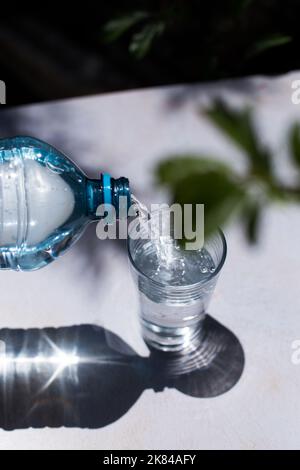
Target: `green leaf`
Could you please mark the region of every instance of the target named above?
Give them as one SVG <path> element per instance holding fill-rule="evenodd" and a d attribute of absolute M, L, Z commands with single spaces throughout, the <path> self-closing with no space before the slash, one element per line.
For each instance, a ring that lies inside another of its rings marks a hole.
<path fill-rule="evenodd" d="M 145 11 L 136 11 L 132 13 L 112 20 L 105 24 L 103 30 L 103 34 L 105 41 L 110 42 L 117 40 L 121 36 L 131 28 L 138 23 L 143 20 L 149 17 L 149 13 Z"/>
<path fill-rule="evenodd" d="M 299 169 L 300 167 L 300 124 L 298 123 L 297 123 L 292 126 L 290 133 L 290 148 L 292 157 L 294 162 Z"/>
<path fill-rule="evenodd" d="M 238 146 L 246 153 L 253 172 L 259 173 L 270 174 L 271 172 L 271 160 L 270 155 L 267 149 L 261 147 L 259 142 L 253 125 L 251 113 L 249 109 L 244 109 L 240 110 L 232 109 L 221 100 L 217 100 L 211 108 L 205 111 L 206 116 Z"/>
<path fill-rule="evenodd" d="M 212 171 L 224 172 L 225 173 L 232 174 L 232 169 L 224 163 L 214 159 L 213 157 L 206 157 L 186 154 L 188 155 L 174 155 L 159 164 L 156 170 L 156 177 L 159 183 L 162 184 L 174 185 L 179 181 L 191 174 L 196 172 L 201 173 Z"/>
<path fill-rule="evenodd" d="M 257 201 L 252 201 L 244 206 L 242 217 L 244 224 L 245 233 L 249 242 L 249 243 L 253 244 L 257 242 L 258 236 L 258 231 L 262 212 L 262 208 L 261 204 Z"/>
<path fill-rule="evenodd" d="M 165 26 L 164 22 L 158 21 L 160 22 L 155 22 L 148 24 L 140 31 L 134 35 L 131 42 L 129 47 L 129 51 L 138 59 L 142 59 L 148 52 L 155 38 L 159 36 L 164 32 Z"/>
<path fill-rule="evenodd" d="M 274 34 L 267 37 L 261 39 L 255 43 L 254 44 L 250 49 L 247 54 L 247 58 L 251 58 L 263 53 L 268 50 L 273 48 L 276 47 L 282 46 L 291 42 L 292 41 L 292 37 L 287 35 L 278 34 Z"/>
<path fill-rule="evenodd" d="M 215 170 L 204 173 L 197 173 L 191 174 L 178 181 L 173 191 L 174 201 L 181 204 L 204 204 L 205 220 L 205 231 L 206 235 L 210 235 L 220 226 L 226 223 L 230 217 L 242 202 L 244 198 L 245 194 L 241 187 L 232 179 L 227 175 L 221 172 Z M 193 218 L 192 225 L 193 230 L 196 230 L 195 221 Z"/>

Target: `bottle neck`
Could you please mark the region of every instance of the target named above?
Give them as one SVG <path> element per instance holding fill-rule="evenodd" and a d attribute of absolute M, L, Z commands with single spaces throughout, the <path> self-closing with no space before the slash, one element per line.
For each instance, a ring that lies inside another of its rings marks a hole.
<path fill-rule="evenodd" d="M 102 174 L 100 179 L 87 179 L 87 184 L 86 188 L 87 192 L 87 209 L 89 218 L 93 220 L 99 220 L 102 216 L 97 214 L 97 210 L 102 204 L 111 205 L 115 208 L 117 219 L 121 215 L 119 211 L 124 211 L 127 215 L 131 202 L 131 197 L 129 183 L 128 179 L 123 177 L 116 179 L 112 178 L 107 174 Z"/>

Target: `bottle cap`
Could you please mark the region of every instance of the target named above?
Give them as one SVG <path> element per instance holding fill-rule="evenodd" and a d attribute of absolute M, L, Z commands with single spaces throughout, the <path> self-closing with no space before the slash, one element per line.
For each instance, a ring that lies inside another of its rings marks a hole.
<path fill-rule="evenodd" d="M 107 173 L 103 173 L 102 176 L 102 180 L 103 196 L 103 200 L 104 204 L 112 205 L 112 195 L 111 178 L 110 174 Z"/>

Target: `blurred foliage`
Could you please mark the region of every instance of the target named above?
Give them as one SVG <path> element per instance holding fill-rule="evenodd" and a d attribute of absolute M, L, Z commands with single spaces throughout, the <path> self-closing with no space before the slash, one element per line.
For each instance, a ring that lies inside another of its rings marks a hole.
<path fill-rule="evenodd" d="M 210 108 L 205 111 L 205 115 L 228 139 L 242 150 L 247 162 L 247 170 L 245 174 L 238 173 L 232 166 L 226 165 L 212 156 L 192 155 L 186 155 L 174 156 L 160 163 L 157 169 L 157 178 L 160 184 L 167 186 L 173 197 L 173 201 L 182 204 L 205 204 L 205 231 L 207 236 L 213 233 L 219 226 L 223 226 L 234 216 L 239 218 L 244 228 L 246 236 L 251 243 L 256 242 L 259 231 L 259 224 L 264 211 L 269 204 L 277 201 L 290 202 L 300 202 L 300 178 L 297 186 L 288 186 L 281 182 L 273 170 L 272 154 L 261 142 L 256 133 L 252 114 L 248 108 L 240 109 L 234 109 L 218 99 Z M 289 136 L 290 160 L 295 165 L 300 177 L 300 125 L 296 124 L 291 127 Z M 193 229 L 197 228 L 193 220 Z"/>
<path fill-rule="evenodd" d="M 256 136 L 253 124 L 252 122 L 250 110 L 235 110 L 227 108 L 227 106 L 220 101 L 217 101 L 214 106 L 206 111 L 206 113 L 210 120 L 232 139 L 248 156 L 252 172 L 263 173 L 267 176 L 271 172 L 270 157 L 268 150 L 262 147 Z"/>
<path fill-rule="evenodd" d="M 254 56 L 258 55 L 269 49 L 287 44 L 291 42 L 293 37 L 281 34 L 274 34 L 261 39 L 255 42 L 254 43 L 250 49 L 248 53 L 248 57 L 250 58 Z"/>
<path fill-rule="evenodd" d="M 114 41 L 136 26 L 138 27 L 131 35 L 129 43 L 129 52 L 138 59 L 142 59 L 149 51 L 155 39 L 162 35 L 168 25 L 168 20 L 172 15 L 173 7 L 169 10 L 160 10 L 156 13 L 148 11 L 133 11 L 112 19 L 105 24 L 103 28 L 103 37 L 105 41 L 110 42 Z"/>
<path fill-rule="evenodd" d="M 116 40 L 128 31 L 138 24 L 139 28 L 132 36 L 129 47 L 129 50 L 136 58 L 141 59 L 148 53 L 155 38 L 159 37 L 164 32 L 165 26 L 165 22 L 158 19 L 156 21 L 148 11 L 135 11 L 130 14 L 126 14 L 111 20 L 104 25 L 103 32 L 103 37 L 106 42 L 111 42 Z"/>
<path fill-rule="evenodd" d="M 120 37 L 127 31 L 135 25 L 146 19 L 150 15 L 144 11 L 134 11 L 133 13 L 126 15 L 121 16 L 106 23 L 103 28 L 103 36 L 106 41 L 115 41 Z"/>
<path fill-rule="evenodd" d="M 260 56 L 269 56 L 273 69 L 276 62 L 275 56 L 272 50 L 282 50 L 290 45 L 298 34 L 298 26 L 293 18 L 293 7 L 296 15 L 299 8 L 295 0 L 229 0 L 204 2 L 199 0 L 190 0 L 186 2 L 179 0 L 171 0 L 151 1 L 143 0 L 138 2 L 124 3 L 124 7 L 104 25 L 104 39 L 111 42 L 118 40 L 127 41 L 129 51 L 136 59 L 142 59 L 153 50 L 155 56 L 172 64 L 177 64 L 177 69 L 183 67 L 187 77 L 202 79 L 230 76 L 246 73 L 253 68 L 254 63 L 260 64 Z M 281 51 L 281 64 L 285 59 Z"/>
<path fill-rule="evenodd" d="M 157 21 L 155 22 L 149 23 L 143 27 L 140 31 L 133 35 L 132 41 L 131 41 L 129 49 L 131 53 L 132 53 L 139 59 L 144 57 L 150 49 L 153 41 L 163 33 L 165 28 L 165 24 L 161 21 Z"/>
<path fill-rule="evenodd" d="M 104 28 L 110 35 L 107 40 L 116 44 L 127 45 L 128 57 L 132 56 L 148 66 L 159 62 L 162 74 L 169 71 L 173 81 L 199 81 L 257 73 L 277 73 L 298 67 L 298 46 L 300 35 L 297 19 L 300 13 L 300 2 L 296 0 L 229 0 L 204 2 L 199 0 L 160 0 L 154 1 L 141 0 L 127 3 L 107 23 Z M 158 181 L 170 188 L 174 201 L 181 203 L 205 203 L 205 229 L 208 234 L 234 217 L 239 217 L 249 241 L 253 243 L 257 240 L 260 222 L 267 206 L 274 201 L 300 200 L 300 187 L 289 187 L 281 183 L 275 174 L 271 152 L 257 136 L 251 109 L 231 109 L 223 101 L 216 101 L 204 114 L 210 122 L 242 151 L 247 160 L 247 174 L 241 175 L 233 168 L 219 161 L 211 155 L 187 155 L 175 156 L 161 163 L 157 171 Z M 291 161 L 300 171 L 300 126 L 296 125 L 290 130 L 289 141 Z"/>
<path fill-rule="evenodd" d="M 300 126 L 297 122 L 291 129 L 290 134 L 290 146 L 291 152 L 294 162 L 294 163 L 300 170 Z"/>
<path fill-rule="evenodd" d="M 211 0 L 207 2 L 200 0 L 111 0 L 107 2 L 72 3 L 72 10 L 49 8 L 42 6 L 30 9 L 27 4 L 19 4 L 16 10 L 12 1 L 0 18 L 0 59 L 1 79 L 9 84 L 7 101 L 9 105 L 121 90 L 178 83 L 187 83 L 258 74 L 278 74 L 300 69 L 300 30 L 299 26 L 300 0 Z"/>

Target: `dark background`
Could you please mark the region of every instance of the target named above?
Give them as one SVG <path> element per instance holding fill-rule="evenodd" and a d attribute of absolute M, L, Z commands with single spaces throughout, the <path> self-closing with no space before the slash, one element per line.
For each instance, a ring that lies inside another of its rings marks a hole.
<path fill-rule="evenodd" d="M 119 90 L 168 84 L 192 82 L 255 74 L 276 74 L 299 68 L 300 34 L 299 30 L 300 0 L 273 0 L 173 1 L 143 1 L 113 1 L 92 3 L 47 3 L 33 9 L 15 4 L 1 11 L 0 20 L 0 79 L 5 81 L 7 86 L 7 105 L 14 105 Z M 132 27 L 114 42 L 107 42 L 103 29 L 108 22 L 123 15 L 132 15 L 137 11 L 147 12 L 149 16 Z M 155 37 L 144 57 L 138 58 L 128 51 L 132 38 L 150 23 L 163 24 L 163 32 Z"/>

